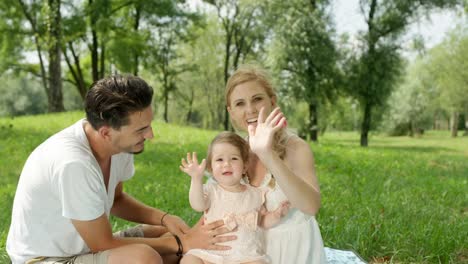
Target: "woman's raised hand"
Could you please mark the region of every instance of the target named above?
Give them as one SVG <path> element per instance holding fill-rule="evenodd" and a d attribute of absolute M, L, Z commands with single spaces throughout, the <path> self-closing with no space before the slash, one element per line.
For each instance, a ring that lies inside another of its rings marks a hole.
<path fill-rule="evenodd" d="M 274 134 L 287 124 L 286 118 L 284 116 L 279 107 L 275 108 L 265 119 L 265 111 L 263 107 L 260 110 L 259 115 L 257 119 L 257 126 L 251 125 L 248 126 L 249 140 L 249 144 L 252 151 L 259 156 L 270 153 L 272 150 Z"/>
<path fill-rule="evenodd" d="M 197 156 L 196 152 L 191 153 L 193 154 L 187 153 L 187 161 L 186 159 L 182 158 L 180 167 L 181 171 L 185 172 L 187 174 L 192 177 L 193 180 L 202 180 L 203 176 L 206 166 L 206 161 L 204 158 L 200 164 L 198 162 Z"/>

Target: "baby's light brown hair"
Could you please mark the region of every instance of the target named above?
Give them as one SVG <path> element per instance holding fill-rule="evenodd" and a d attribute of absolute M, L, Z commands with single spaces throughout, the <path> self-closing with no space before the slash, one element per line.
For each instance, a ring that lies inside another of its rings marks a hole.
<path fill-rule="evenodd" d="M 247 142 L 240 136 L 233 132 L 228 131 L 224 131 L 219 134 L 213 139 L 208 148 L 207 159 L 206 157 L 207 165 L 207 170 L 212 173 L 212 166 L 211 162 L 212 156 L 212 152 L 214 145 L 221 143 L 226 143 L 230 144 L 238 149 L 241 155 L 241 157 L 245 166 L 249 159 L 249 146 Z"/>

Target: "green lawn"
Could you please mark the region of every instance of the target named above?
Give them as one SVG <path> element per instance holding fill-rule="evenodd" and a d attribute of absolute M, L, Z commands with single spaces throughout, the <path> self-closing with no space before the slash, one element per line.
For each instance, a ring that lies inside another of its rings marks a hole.
<path fill-rule="evenodd" d="M 450 138 L 448 132 L 430 132 L 419 138 L 370 136 L 370 148 L 358 147 L 359 137 L 358 133 L 328 133 L 320 139 L 320 144 L 310 144 L 315 155 L 322 196 L 322 207 L 317 217 L 326 246 L 343 249 L 353 249 L 368 261 L 386 261 L 396 263 L 468 263 L 468 137 Z M 155 138 L 147 144 L 145 152 L 136 157 L 136 175 L 125 187 L 126 191 L 146 203 L 179 215 L 192 225 L 201 215 L 193 212 L 188 203 L 189 178 L 178 170 L 180 159 L 188 151 L 206 152 L 206 146 L 217 132 L 176 126 L 154 121 Z M 46 138 L 82 117 L 83 113 L 76 112 L 9 119 L 0 119 L 0 207 L 3 211 L 0 215 L 0 263 L 7 262 L 5 243 L 10 221 L 12 203 L 16 186 L 21 169 L 29 153 Z M 125 221 L 113 220 L 115 230 L 127 225 Z"/>

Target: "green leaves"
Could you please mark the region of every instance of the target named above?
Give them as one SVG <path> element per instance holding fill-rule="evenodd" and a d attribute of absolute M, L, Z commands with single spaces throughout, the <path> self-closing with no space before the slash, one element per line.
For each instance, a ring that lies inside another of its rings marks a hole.
<path fill-rule="evenodd" d="M 326 100 L 332 100 L 339 86 L 340 74 L 338 66 L 339 53 L 333 40 L 334 32 L 329 15 L 324 11 L 326 6 L 323 2 L 318 7 L 305 1 L 294 1 L 279 5 L 282 10 L 275 10 L 282 13 L 274 27 L 277 38 L 274 48 L 275 61 L 274 65 L 279 76 L 278 80 L 281 86 L 281 94 L 293 95 L 294 101 L 305 102 L 309 105 L 309 120 L 304 130 L 309 131 L 313 140 L 317 140 L 317 124 L 318 118 L 317 109 L 325 104 Z"/>

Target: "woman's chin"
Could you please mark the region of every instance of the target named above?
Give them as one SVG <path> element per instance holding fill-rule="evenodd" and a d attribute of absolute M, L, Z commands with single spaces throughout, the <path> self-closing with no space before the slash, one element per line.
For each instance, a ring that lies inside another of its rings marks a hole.
<path fill-rule="evenodd" d="M 252 123 L 247 123 L 247 127 L 251 127 L 251 126 L 255 128 L 257 127 L 257 122 L 250 122 Z"/>

